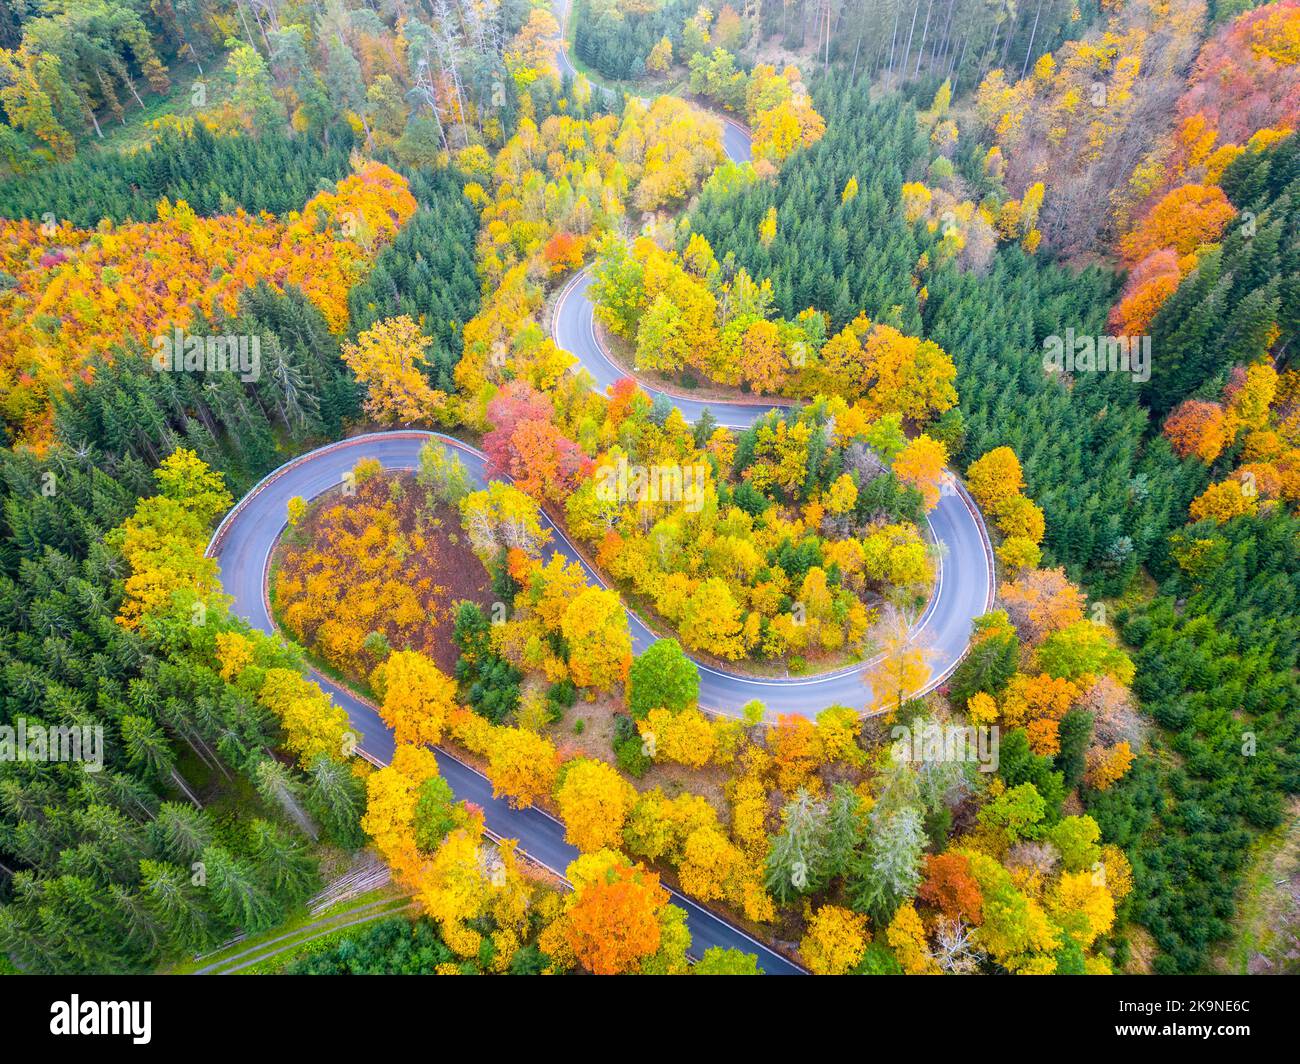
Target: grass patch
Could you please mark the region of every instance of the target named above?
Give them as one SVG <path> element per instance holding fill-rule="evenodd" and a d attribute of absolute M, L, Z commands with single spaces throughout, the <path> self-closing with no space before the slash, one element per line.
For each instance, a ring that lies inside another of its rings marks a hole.
<path fill-rule="evenodd" d="M 389 884 L 338 902 L 315 914 L 311 913 L 305 905 L 296 910 L 285 922 L 260 934 L 242 939 L 200 958 L 192 958 L 159 969 L 162 974 L 195 974 L 201 969 L 217 966 L 213 974 L 219 974 L 223 967 L 251 960 L 256 955 L 240 956 L 263 946 L 268 950 L 276 950 L 300 941 L 323 929 L 318 925 L 373 902 L 388 901 L 389 905 L 378 905 L 372 912 L 406 903 L 408 899 L 399 889 Z"/>
<path fill-rule="evenodd" d="M 1215 958 L 1214 969 L 1230 974 L 1300 974 L 1300 802 L 1291 802 L 1288 819 L 1278 827 L 1257 837 L 1251 848 L 1251 867 L 1243 880 L 1231 937 Z"/>
<path fill-rule="evenodd" d="M 112 117 L 99 116 L 104 135 L 101 139 L 92 133 L 82 141 L 82 150 L 121 153 L 136 151 L 148 145 L 157 135 L 149 124 L 170 114 L 183 118 L 196 116 L 202 109 L 191 104 L 195 82 L 202 82 L 205 87 L 207 108 L 217 104 L 228 94 L 228 85 L 222 74 L 226 61 L 224 56 L 213 59 L 201 76 L 194 62 L 174 63 L 169 72 L 172 84 L 166 94 L 142 93 L 144 108 L 136 107 L 125 114 L 125 124 Z"/>
<path fill-rule="evenodd" d="M 409 898 L 403 898 L 397 903 L 358 914 L 356 924 L 345 920 L 336 928 L 326 933 L 306 934 L 299 937 L 285 950 L 231 974 L 242 976 L 247 975 L 269 975 L 282 974 L 292 964 L 309 956 L 331 949 L 343 940 L 353 936 L 379 921 L 410 912 L 414 915 Z M 286 944 L 277 944 L 276 950 Z"/>

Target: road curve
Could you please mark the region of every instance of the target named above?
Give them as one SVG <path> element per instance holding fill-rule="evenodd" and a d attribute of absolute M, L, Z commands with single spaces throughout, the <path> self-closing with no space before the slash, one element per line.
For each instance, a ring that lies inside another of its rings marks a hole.
<path fill-rule="evenodd" d="M 940 685 L 954 669 L 968 646 L 973 619 L 992 608 L 994 587 L 993 553 L 983 518 L 964 487 L 949 474 L 938 505 L 928 519 L 938 550 L 937 590 L 912 628 L 914 635 L 929 652 L 930 676 L 923 692 Z M 861 678 L 865 663 L 807 677 L 761 679 L 739 675 L 698 663 L 701 674 L 701 705 L 732 714 L 753 698 L 767 703 L 770 713 L 795 712 L 810 716 L 835 703 L 864 708 L 873 696 Z M 559 294 L 551 321 L 552 336 L 558 346 L 576 356 L 602 393 L 629 373 L 610 357 L 597 335 L 589 290 L 593 278 L 589 267 L 578 272 Z M 639 380 L 640 387 L 652 396 L 664 396 L 692 423 L 708 408 L 720 425 L 745 429 L 775 407 L 753 402 L 708 402 L 656 389 Z M 723 128 L 723 148 L 730 162 L 741 162 L 753 159 L 749 132 L 733 119 L 719 115 Z M 577 73 L 566 51 L 568 0 L 556 0 L 554 7 L 561 30 L 561 46 L 556 53 L 562 72 L 571 78 Z M 640 617 L 629 611 L 629 622 L 638 652 L 654 638 Z"/>
<path fill-rule="evenodd" d="M 752 160 L 750 138 L 747 131 L 736 121 L 726 116 L 711 112 L 723 123 L 723 148 L 731 161 L 748 161 Z M 567 49 L 569 0 L 554 0 L 552 7 L 560 30 L 559 45 L 556 50 L 557 65 L 562 78 L 575 79 L 580 73 L 571 60 Z M 612 97 L 618 90 L 589 78 L 592 86 Z"/>
<path fill-rule="evenodd" d="M 931 531 L 938 546 L 937 587 L 926 609 L 913 625 L 914 636 L 930 651 L 931 677 L 924 689 L 928 691 L 948 677 L 967 648 L 973 619 L 991 608 L 993 587 L 992 553 L 986 530 L 975 503 L 955 477 L 948 476 L 937 508 L 928 515 Z M 802 678 L 761 679 L 723 671 L 697 662 L 701 671 L 701 703 L 713 709 L 735 714 L 750 699 L 763 700 L 773 712 L 813 714 L 834 703 L 863 708 L 871 702 L 870 688 L 862 682 L 863 663 Z M 594 309 L 588 294 L 592 278 L 589 268 L 582 271 L 560 292 L 552 319 L 552 334 L 557 345 L 575 355 L 601 391 L 629 373 L 613 361 L 598 338 L 594 326 Z M 705 402 L 662 391 L 639 381 L 649 395 L 666 397 L 689 421 L 696 421 L 707 408 L 720 425 L 745 429 L 775 407 L 757 403 Z M 629 611 L 634 641 L 647 634 L 646 625 Z"/>
<path fill-rule="evenodd" d="M 310 500 L 342 484 L 345 476 L 361 458 L 375 458 L 388 470 L 415 470 L 420 448 L 432 439 L 458 454 L 476 486 L 489 480 L 486 455 L 455 439 L 431 432 L 401 431 L 365 435 L 327 445 L 291 461 L 265 477 L 225 516 L 207 550 L 217 561 L 233 612 L 267 634 L 275 631 L 267 597 L 267 579 L 272 551 L 286 525 L 288 501 L 297 495 Z M 991 608 L 993 584 L 992 554 L 984 524 L 963 486 L 952 481 L 929 519 L 940 553 L 938 588 L 915 630 L 932 652 L 930 689 L 943 681 L 965 652 L 973 618 Z M 762 679 L 729 673 L 700 663 L 702 706 L 734 714 L 752 698 L 766 702 L 771 712 L 813 715 L 832 703 L 864 707 L 872 695 L 861 679 L 862 664 L 806 678 Z M 440 769 L 458 798 L 482 807 L 488 832 L 515 839 L 529 857 L 560 875 L 579 852 L 564 841 L 564 825 L 537 808 L 517 810 L 494 796 L 487 777 L 443 750 L 435 751 Z M 564 289 L 551 324 L 557 343 L 577 356 L 601 390 L 626 374 L 607 356 L 595 334 L 589 272 L 584 270 Z M 757 954 L 761 970 L 770 974 L 800 974 L 799 966 L 674 890 L 672 900 L 686 911 L 696 954 L 712 946 L 733 947 Z M 315 671 L 312 678 L 347 712 L 364 756 L 381 765 L 391 760 L 395 741 L 370 702 Z M 668 395 L 689 421 L 698 418 L 707 404 L 720 423 L 743 429 L 770 409 L 760 404 L 703 402 Z M 605 583 L 546 515 L 542 519 L 553 535 L 549 550 L 581 565 L 592 583 Z M 737 123 L 723 117 L 724 148 L 732 161 L 750 159 L 750 137 Z M 631 610 L 628 615 L 634 650 L 641 652 L 658 636 Z M 560 65 L 570 76 L 575 72 L 561 47 Z"/>
<path fill-rule="evenodd" d="M 369 434 L 330 444 L 290 461 L 264 478 L 230 511 L 215 532 L 206 553 L 217 560 L 225 592 L 232 597 L 232 611 L 266 634 L 275 631 L 265 590 L 271 554 L 287 522 L 287 503 L 296 495 L 310 500 L 342 484 L 344 476 L 362 458 L 377 458 L 387 470 L 417 469 L 419 449 L 432 438 L 458 454 L 476 485 L 487 484 L 486 455 L 454 439 L 430 432 L 408 431 Z M 517 839 L 521 850 L 535 861 L 561 876 L 579 852 L 565 841 L 563 824 L 537 808 L 513 810 L 505 800 L 494 798 L 488 778 L 445 751 L 435 749 L 440 771 L 458 798 L 483 808 L 486 828 L 497 836 Z M 757 954 L 762 971 L 772 974 L 796 974 L 801 971 L 794 963 L 676 891 L 672 901 L 686 911 L 696 953 L 713 946 L 733 947 Z M 390 761 L 396 743 L 372 703 L 316 671 L 311 676 L 348 714 L 361 751 L 370 760 L 382 765 Z M 599 579 L 557 529 L 543 518 L 555 537 L 553 550 L 583 565 L 591 581 Z M 646 646 L 653 639 L 641 625 L 638 647 Z"/>

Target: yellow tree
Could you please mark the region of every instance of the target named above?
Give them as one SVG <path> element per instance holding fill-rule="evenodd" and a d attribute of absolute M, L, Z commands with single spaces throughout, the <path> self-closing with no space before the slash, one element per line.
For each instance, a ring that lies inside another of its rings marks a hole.
<path fill-rule="evenodd" d="M 863 765 L 867 755 L 858 742 L 861 731 L 862 722 L 855 710 L 848 706 L 834 705 L 820 712 L 816 719 L 816 731 L 822 754 L 822 759 L 826 762 L 840 761 L 848 765 Z"/>
<path fill-rule="evenodd" d="M 831 514 L 838 515 L 846 513 L 853 508 L 858 496 L 858 487 L 850 475 L 846 473 L 840 476 L 829 488 L 826 493 L 824 499 L 827 509 Z"/>
<path fill-rule="evenodd" d="M 585 852 L 618 847 L 622 844 L 622 833 L 625 820 L 636 799 L 636 792 L 616 770 L 604 762 L 584 758 L 573 761 L 564 767 L 562 780 L 556 795 L 561 817 L 566 827 L 566 840 Z"/>
<path fill-rule="evenodd" d="M 652 49 L 646 60 L 646 69 L 653 73 L 664 74 L 672 66 L 673 56 L 672 41 L 665 35 Z"/>
<path fill-rule="evenodd" d="M 144 616 L 171 607 L 178 592 L 192 592 L 198 601 L 209 605 L 220 600 L 220 583 L 215 562 L 204 554 L 208 529 L 213 519 L 233 503 L 220 473 L 210 469 L 193 451 L 178 448 L 153 472 L 160 489 L 158 494 L 139 500 L 133 515 L 109 533 L 106 541 L 123 555 L 130 569 L 117 622 L 125 627 L 136 628 Z"/>
<path fill-rule="evenodd" d="M 217 634 L 215 639 L 217 660 L 221 677 L 227 683 L 234 683 L 255 659 L 255 645 L 252 639 L 240 632 L 222 632 Z"/>
<path fill-rule="evenodd" d="M 566 612 L 580 594 L 589 587 L 583 567 L 578 562 L 570 562 L 562 555 L 557 553 L 552 555 L 546 565 L 534 568 L 528 575 L 529 600 L 533 603 L 533 610 L 549 632 L 560 632 Z"/>
<path fill-rule="evenodd" d="M 1190 515 L 1194 521 L 1209 519 L 1221 524 L 1235 517 L 1255 513 L 1258 508 L 1258 494 L 1251 492 L 1249 483 L 1230 479 L 1210 485 L 1189 507 Z"/>
<path fill-rule="evenodd" d="M 283 668 L 266 669 L 258 699 L 278 716 L 286 735 L 285 748 L 297 755 L 300 766 L 307 769 L 322 753 L 334 759 L 350 752 L 349 721 L 346 712 L 318 687 L 295 670 Z"/>
<path fill-rule="evenodd" d="M 1052 912 L 1064 930 L 1084 949 L 1090 948 L 1098 937 L 1111 929 L 1115 919 L 1114 900 L 1101 878 L 1091 870 L 1076 872 L 1064 871 L 1049 902 Z"/>
<path fill-rule="evenodd" d="M 716 737 L 713 726 L 698 708 L 691 706 L 676 712 L 660 707 L 650 710 L 639 729 L 645 745 L 655 760 L 670 761 L 693 767 L 702 767 L 715 757 Z"/>
<path fill-rule="evenodd" d="M 678 868 L 681 889 L 700 902 L 728 899 L 736 895 L 737 877 L 743 870 L 745 862 L 743 853 L 718 828 L 707 826 L 696 829 L 685 841 L 683 859 Z"/>
<path fill-rule="evenodd" d="M 702 796 L 686 792 L 671 799 L 666 798 L 661 790 L 657 788 L 639 795 L 628 817 L 624 831 L 624 841 L 629 852 L 652 861 L 664 860 L 669 863 L 681 863 L 686 838 L 699 828 L 718 827 L 717 813 Z"/>
<path fill-rule="evenodd" d="M 1045 533 L 1045 520 L 1042 510 L 1030 499 L 1023 495 L 1015 495 L 1001 502 L 997 514 L 997 523 L 1004 536 L 1011 538 L 1024 538 L 1036 544 L 1041 542 Z"/>
<path fill-rule="evenodd" d="M 967 706 L 968 716 L 972 724 L 982 728 L 996 722 L 998 715 L 997 705 L 993 697 L 985 692 L 977 692 L 968 699 Z"/>
<path fill-rule="evenodd" d="M 1279 376 L 1275 368 L 1267 361 L 1251 365 L 1239 379 L 1235 379 L 1224 394 L 1230 399 L 1224 424 L 1226 433 L 1231 440 L 1243 426 L 1250 429 L 1263 429 L 1267 421 L 1269 409 L 1275 397 Z"/>
<path fill-rule="evenodd" d="M 218 471 L 211 469 L 194 451 L 180 448 L 163 460 L 154 472 L 161 494 L 182 503 L 187 511 L 195 516 L 200 523 L 206 526 L 232 505 L 233 501 L 225 486 L 223 475 Z"/>
<path fill-rule="evenodd" d="M 880 654 L 868 665 L 863 677 L 872 692 L 870 707 L 876 711 L 897 706 L 918 693 L 929 679 L 931 651 L 918 636 L 913 635 L 907 618 L 902 611 L 890 608 L 882 619 L 880 626 Z"/>
<path fill-rule="evenodd" d="M 446 396 L 429 384 L 422 369 L 430 364 L 424 353 L 432 342 L 408 314 L 378 321 L 358 336 L 356 343 L 344 343 L 341 354 L 344 361 L 368 391 L 365 407 L 367 415 L 380 422 L 404 424 L 438 415 L 445 406 Z"/>
<path fill-rule="evenodd" d="M 494 797 L 507 796 L 514 808 L 525 808 L 552 793 L 559 769 L 558 753 L 549 739 L 521 728 L 499 727 L 493 729 L 489 754 L 488 776 L 493 785 Z"/>
<path fill-rule="evenodd" d="M 783 342 L 777 326 L 772 322 L 760 319 L 751 323 L 741 337 L 739 367 L 742 379 L 750 384 L 754 391 L 762 393 L 776 393 L 784 382 L 788 363 Z"/>
<path fill-rule="evenodd" d="M 485 490 L 468 494 L 460 503 L 462 523 L 474 551 L 485 564 L 494 565 L 504 551 L 517 549 L 535 557 L 551 535 L 540 523 L 540 510 L 536 501 L 521 491 L 501 481 L 493 480 Z"/>
<path fill-rule="evenodd" d="M 973 496 L 982 508 L 996 514 L 1004 501 L 1019 494 L 1025 486 L 1021 466 L 1015 453 L 1010 447 L 1002 446 L 991 450 L 971 464 L 967 470 L 967 483 Z"/>
<path fill-rule="evenodd" d="M 893 471 L 899 480 L 920 490 L 926 510 L 932 510 L 939 502 L 940 486 L 948 456 L 946 448 L 942 442 L 923 434 L 908 443 L 894 460 Z"/>
<path fill-rule="evenodd" d="M 466 828 L 458 828 L 449 833 L 421 874 L 417 898 L 428 914 L 439 923 L 445 943 L 458 955 L 468 957 L 477 953 L 482 941 L 481 934 L 467 925 L 484 913 L 490 901 L 492 886 L 489 870 L 481 852 L 481 819 L 477 818 Z"/>
<path fill-rule="evenodd" d="M 424 858 L 418 847 L 414 822 L 422 784 L 439 776 L 436 760 L 432 751 L 424 747 L 397 745 L 391 764 L 367 776 L 367 810 L 361 824 L 391 868 L 396 881 L 410 889 L 415 889 Z"/>
<path fill-rule="evenodd" d="M 758 114 L 754 129 L 753 152 L 756 159 L 768 160 L 777 167 L 798 148 L 812 146 L 825 132 L 825 122 L 821 115 L 807 105 L 788 100 Z"/>
<path fill-rule="evenodd" d="M 1037 543 L 1025 536 L 1008 536 L 997 549 L 998 558 L 1008 570 L 1013 573 L 1037 567 L 1042 558 L 1042 553 Z"/>
<path fill-rule="evenodd" d="M 381 699 L 380 716 L 394 732 L 398 743 L 437 745 L 440 741 L 449 717 L 456 705 L 456 682 L 441 672 L 434 662 L 418 651 L 395 651 L 372 671 L 371 684 Z"/>
<path fill-rule="evenodd" d="M 939 968 L 930 955 L 922 921 L 911 902 L 906 902 L 898 908 L 886 932 L 886 940 L 907 975 L 938 974 Z"/>
<path fill-rule="evenodd" d="M 556 52 L 560 29 L 555 17 L 547 7 L 534 7 L 525 23 L 507 46 L 504 57 L 508 67 L 517 78 L 530 71 L 535 76 L 539 74 L 548 75 L 558 82 L 559 72 L 556 63 Z M 533 77 L 526 77 L 521 84 L 531 81 Z"/>
<path fill-rule="evenodd" d="M 626 679 L 631 662 L 631 642 L 626 615 L 616 592 L 589 586 L 571 601 L 562 619 L 561 631 L 569 646 L 569 664 L 573 680 L 579 687 L 594 687 L 605 691 Z"/>
<path fill-rule="evenodd" d="M 800 946 L 800 952 L 810 971 L 818 975 L 845 975 L 861 961 L 871 940 L 866 917 L 839 906 L 823 905 L 812 917 Z"/>
<path fill-rule="evenodd" d="M 724 580 L 712 577 L 703 581 L 687 600 L 681 623 L 682 639 L 688 647 L 706 651 L 731 660 L 740 659 L 745 652 L 742 610 Z"/>
<path fill-rule="evenodd" d="M 868 366 L 868 377 L 872 382 L 866 398 L 869 410 L 875 416 L 887 413 L 899 413 L 910 420 L 919 422 L 950 409 L 958 401 L 955 388 L 956 368 L 950 357 L 933 341 L 906 336 L 889 325 L 875 324 L 867 336 L 863 354 Z"/>

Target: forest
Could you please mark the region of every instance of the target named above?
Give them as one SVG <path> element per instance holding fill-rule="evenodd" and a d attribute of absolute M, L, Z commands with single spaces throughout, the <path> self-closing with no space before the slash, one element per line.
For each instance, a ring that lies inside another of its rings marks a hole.
<path fill-rule="evenodd" d="M 1286 876 L 1263 875 L 1294 852 L 1300 784 L 1300 0 L 1042 0 L 998 9 L 966 1 L 512 0 L 0 3 L 0 972 L 344 974 L 1194 974 L 1296 970 Z"/>

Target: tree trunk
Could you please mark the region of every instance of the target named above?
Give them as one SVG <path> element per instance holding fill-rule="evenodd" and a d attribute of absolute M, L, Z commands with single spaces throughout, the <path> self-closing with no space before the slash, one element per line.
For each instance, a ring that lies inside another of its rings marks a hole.
<path fill-rule="evenodd" d="M 933 4 L 933 0 L 929 0 L 927 7 L 927 13 L 923 29 L 923 34 L 919 45 L 917 58 L 913 77 L 918 77 L 924 53 Z"/>
<path fill-rule="evenodd" d="M 181 774 L 177 770 L 171 769 L 171 779 L 196 808 L 203 810 L 202 804 Z"/>
<path fill-rule="evenodd" d="M 950 53 L 952 40 L 951 35 L 956 0 L 950 0 L 943 28 L 940 46 L 932 58 L 931 67 L 932 71 L 946 60 Z"/>
<path fill-rule="evenodd" d="M 892 76 L 894 69 L 896 44 L 900 13 L 902 0 L 895 0 L 895 16 L 893 30 L 891 39 L 889 71 Z"/>
<path fill-rule="evenodd" d="M 907 67 L 907 62 L 910 55 L 910 49 L 914 34 L 915 23 L 919 14 L 919 10 L 920 0 L 915 0 L 914 12 L 904 52 L 902 67 L 905 76 Z"/>
<path fill-rule="evenodd" d="M 1009 56 L 1009 49 L 1014 36 L 1014 32 L 1018 18 L 1018 13 L 1008 18 L 1008 32 L 1003 43 L 1003 47 L 1001 59 L 999 64 L 1004 70 L 1007 64 Z"/>
<path fill-rule="evenodd" d="M 244 30 L 246 39 L 249 46 L 255 49 L 255 44 L 247 20 L 244 9 L 243 0 L 236 0 L 236 5 L 240 20 Z"/>
<path fill-rule="evenodd" d="M 1042 0 L 1038 0 L 1034 22 L 1031 31 L 1031 36 L 1027 47 L 1024 64 L 1022 70 L 1021 79 L 1023 80 L 1027 73 L 1027 70 L 1031 60 L 1033 47 L 1042 7 Z"/>
<path fill-rule="evenodd" d="M 960 53 L 955 53 L 956 58 L 949 72 L 949 79 L 954 81 L 954 90 L 956 86 L 956 80 L 960 75 L 960 70 L 965 58 L 969 42 L 969 34 L 964 36 L 962 48 Z"/>
<path fill-rule="evenodd" d="M 982 81 L 987 72 L 998 42 L 1000 27 L 995 27 L 993 35 L 990 41 L 980 65 L 978 80 Z"/>

